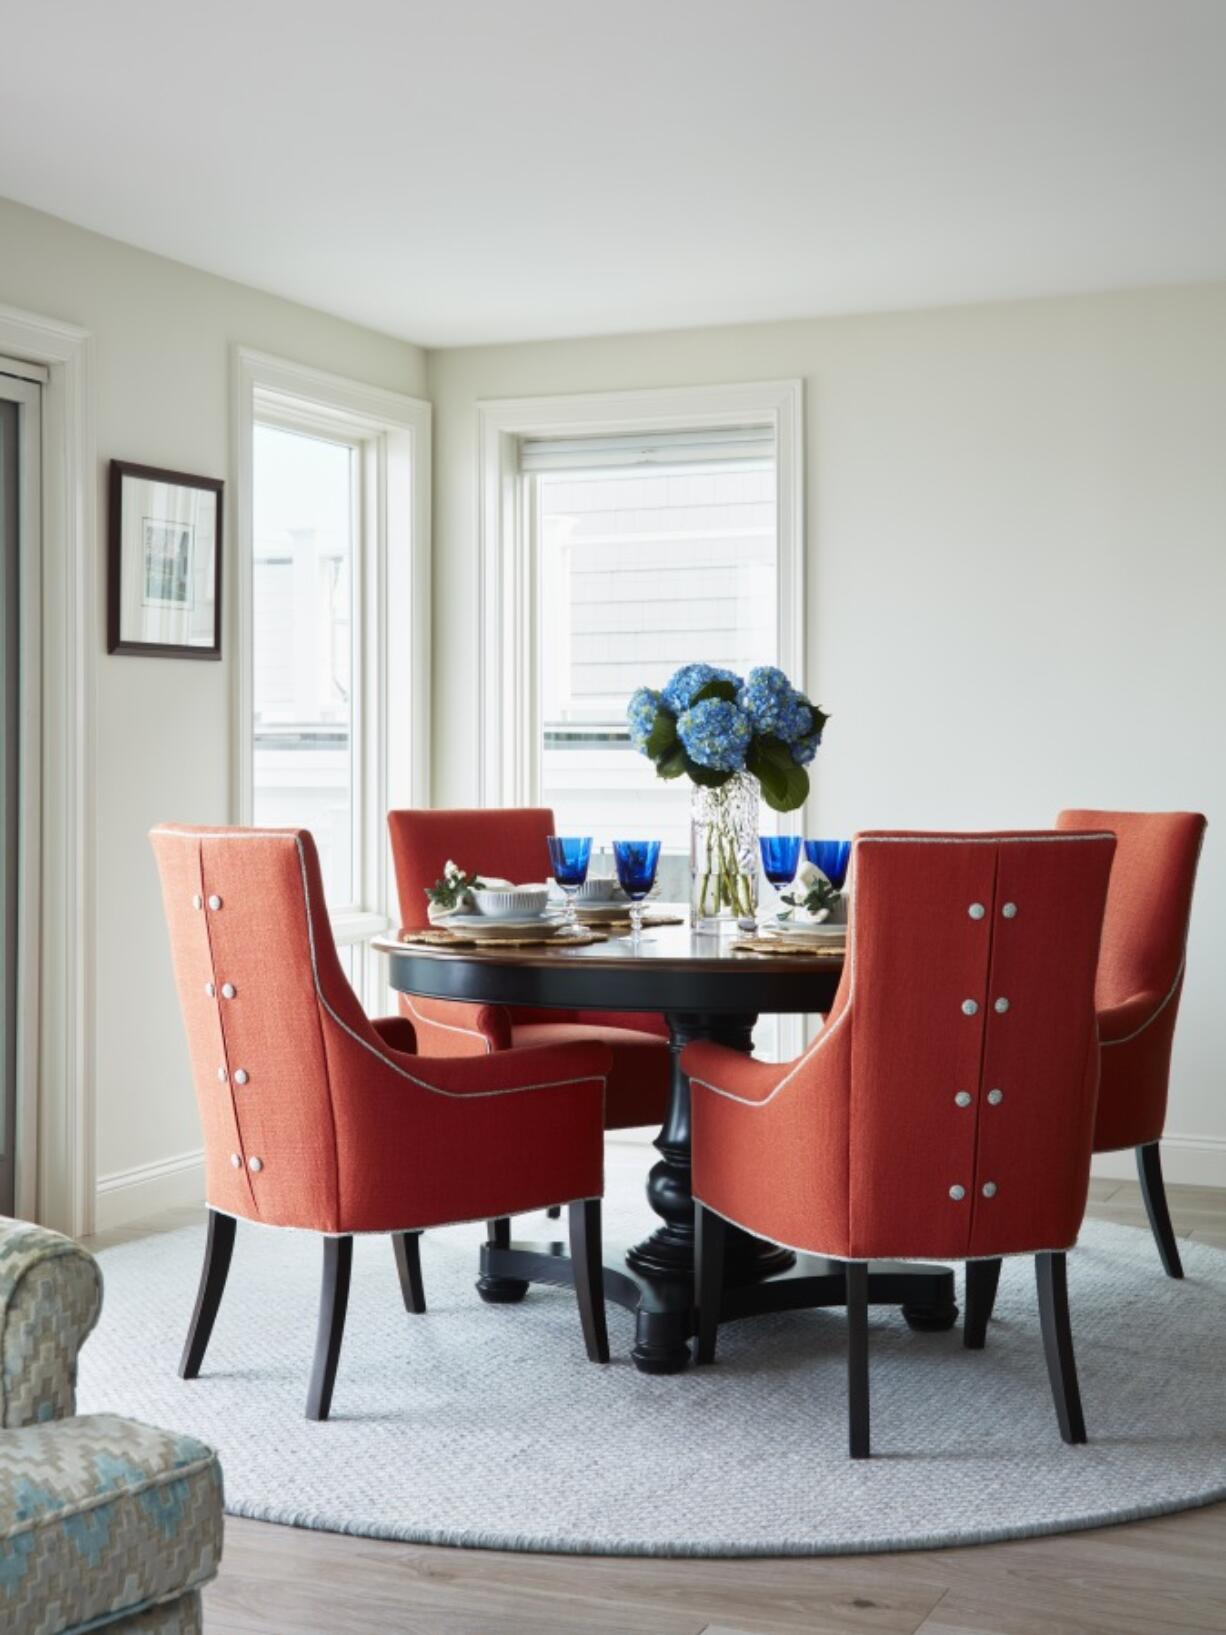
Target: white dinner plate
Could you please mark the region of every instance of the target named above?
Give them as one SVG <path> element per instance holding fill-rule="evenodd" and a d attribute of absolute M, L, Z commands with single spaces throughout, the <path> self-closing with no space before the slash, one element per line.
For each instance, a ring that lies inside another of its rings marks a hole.
<path fill-rule="evenodd" d="M 499 919 L 478 915 L 453 915 L 445 922 L 446 927 L 476 939 L 492 940 L 521 938 L 529 934 L 551 937 L 563 929 L 563 923 L 555 914 L 516 919 Z"/>
<path fill-rule="evenodd" d="M 798 922 L 775 920 L 770 922 L 768 928 L 772 934 L 804 940 L 821 941 L 842 941 L 846 939 L 847 926 L 843 924 L 832 924 L 825 922 Z"/>
<path fill-rule="evenodd" d="M 630 903 L 627 898 L 608 902 L 576 902 L 577 916 L 581 922 L 595 922 L 627 919 L 629 915 Z"/>

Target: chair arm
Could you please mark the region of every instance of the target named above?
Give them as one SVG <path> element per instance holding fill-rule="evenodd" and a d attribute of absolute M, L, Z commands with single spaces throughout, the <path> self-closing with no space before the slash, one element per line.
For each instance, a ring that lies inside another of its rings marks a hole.
<path fill-rule="evenodd" d="M 488 1056 L 444 1059 L 387 1053 L 381 1066 L 364 1067 L 352 1093 L 341 1098 L 338 1136 L 343 1204 L 340 1231 L 404 1230 L 520 1213 L 552 1204 L 601 1195 L 605 1085 L 612 1054 L 603 1044 L 583 1042 L 498 1052 Z"/>
<path fill-rule="evenodd" d="M 416 1055 L 417 1051 L 416 1031 L 408 1017 L 396 1015 L 371 1020 L 371 1025 L 384 1043 L 392 1049 L 403 1054 Z"/>
<path fill-rule="evenodd" d="M 780 1064 L 760 1061 L 747 1054 L 716 1043 L 702 1041 L 687 1046 L 682 1055 L 682 1068 L 689 1078 L 745 1102 L 760 1104 L 766 1101 L 795 1064 L 791 1062 Z"/>
<path fill-rule="evenodd" d="M 1123 1042 L 1145 1029 L 1157 1016 L 1170 996 L 1154 991 L 1147 991 L 1130 996 L 1125 1002 L 1098 1011 L 1099 1043 L 1106 1045 Z"/>
<path fill-rule="evenodd" d="M 33 1224 L 0 1217 L 0 1425 L 9 1430 L 74 1415 L 78 1351 L 95 1325 L 101 1308 L 102 1284 L 100 1271 L 94 1258 L 69 1238 Z"/>
<path fill-rule="evenodd" d="M 402 994 L 401 1005 L 415 1029 L 418 1051 L 431 1058 L 481 1055 L 512 1048 L 511 1020 L 507 1011 L 503 1006 L 434 999 Z"/>

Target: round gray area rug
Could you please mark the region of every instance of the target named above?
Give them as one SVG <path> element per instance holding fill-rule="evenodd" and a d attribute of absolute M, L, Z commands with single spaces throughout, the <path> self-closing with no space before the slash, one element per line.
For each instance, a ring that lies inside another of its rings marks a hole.
<path fill-rule="evenodd" d="M 964 1352 L 959 1334 L 912 1334 L 894 1310 L 875 1310 L 871 1328 L 873 1460 L 854 1464 L 846 1456 L 844 1326 L 841 1312 L 803 1312 L 725 1326 L 717 1366 L 659 1379 L 639 1375 L 630 1363 L 632 1317 L 610 1305 L 611 1365 L 587 1363 L 571 1292 L 534 1287 L 520 1306 L 486 1307 L 474 1293 L 479 1227 L 431 1232 L 422 1240 L 428 1314 L 404 1313 L 388 1239 L 359 1239 L 332 1420 L 310 1424 L 302 1417 L 313 1344 L 321 1251 L 318 1238 L 240 1224 L 230 1279 L 201 1379 L 183 1383 L 175 1371 L 194 1297 L 205 1229 L 195 1226 L 101 1252 L 107 1294 L 101 1324 L 81 1355 L 80 1411 L 115 1411 L 195 1435 L 220 1449 L 229 1511 L 250 1518 L 418 1542 L 546 1551 L 672 1555 L 828 1554 L 958 1544 L 1066 1530 L 1186 1508 L 1226 1496 L 1226 1252 L 1182 1243 L 1186 1281 L 1166 1279 L 1147 1231 L 1089 1222 L 1070 1261 L 1072 1315 L 1090 1443 L 1073 1449 L 1060 1441 L 1046 1378 L 1030 1260 L 1007 1261 L 986 1351 Z M 605 1209 L 607 1242 L 632 1242 L 650 1226 L 639 1172 L 616 1164 Z M 547 1235 L 540 1215 L 517 1223 L 518 1236 Z"/>

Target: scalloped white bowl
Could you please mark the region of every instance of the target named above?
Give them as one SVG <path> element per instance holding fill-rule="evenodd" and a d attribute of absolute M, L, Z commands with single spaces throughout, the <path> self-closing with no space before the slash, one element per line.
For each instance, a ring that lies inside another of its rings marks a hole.
<path fill-rule="evenodd" d="M 547 906 L 549 893 L 546 887 L 534 885 L 500 890 L 483 888 L 472 891 L 471 896 L 477 913 L 491 919 L 525 918 L 543 914 Z"/>

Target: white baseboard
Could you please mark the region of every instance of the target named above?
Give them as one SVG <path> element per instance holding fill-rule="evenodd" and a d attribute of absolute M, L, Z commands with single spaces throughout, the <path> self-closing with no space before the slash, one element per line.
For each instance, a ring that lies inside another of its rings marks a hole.
<path fill-rule="evenodd" d="M 204 1201 L 204 1151 L 196 1150 L 99 1177 L 96 1188 L 95 1230 L 100 1232 L 124 1225 L 164 1209 Z"/>
<path fill-rule="evenodd" d="M 1169 1183 L 1216 1187 L 1226 1187 L 1226 1137 L 1206 1135 L 1189 1135 L 1170 1134 L 1162 1136 L 1161 1155 L 1164 1179 Z M 1135 1180 L 1137 1174 L 1134 1154 L 1131 1150 L 1100 1154 L 1093 1159 L 1092 1173 L 1101 1178 Z"/>

